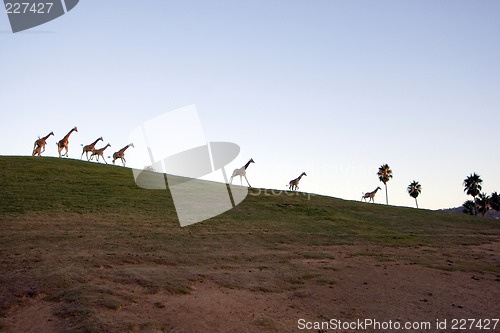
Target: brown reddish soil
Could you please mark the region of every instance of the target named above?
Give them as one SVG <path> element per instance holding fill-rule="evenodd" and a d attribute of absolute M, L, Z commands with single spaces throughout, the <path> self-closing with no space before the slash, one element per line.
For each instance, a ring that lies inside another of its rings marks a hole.
<path fill-rule="evenodd" d="M 246 281 L 240 288 L 223 286 L 214 282 L 211 274 L 197 274 L 198 278 L 191 280 L 189 293 L 173 293 L 162 290 L 147 293 L 140 285 L 111 281 L 101 277 L 95 283 L 118 294 L 134 295 L 130 300 L 114 309 L 100 309 L 94 316 L 101 326 L 87 329 L 90 331 L 121 332 L 260 332 L 264 331 L 291 332 L 309 331 L 314 332 L 329 330 L 298 330 L 298 320 L 303 319 L 308 322 L 327 321 L 331 319 L 350 321 L 369 319 L 398 322 L 417 321 L 429 321 L 433 326 L 429 332 L 451 332 L 451 319 L 491 319 L 500 317 L 500 277 L 492 273 L 465 272 L 455 269 L 455 261 L 466 251 L 478 260 L 500 266 L 500 242 L 479 245 L 467 246 L 440 255 L 434 248 L 410 247 L 405 248 L 351 245 L 320 247 L 316 249 L 322 253 L 331 253 L 328 258 L 294 259 L 292 264 L 312 273 L 296 282 L 296 288 L 280 290 L 252 289 L 251 283 L 265 282 L 266 278 L 272 279 L 279 267 L 265 267 L 256 271 L 242 267 L 230 267 L 220 270 L 220 274 Z M 5 333 L 32 332 L 63 332 L 77 330 L 64 316 L 56 315 L 60 303 L 44 300 L 44 295 L 37 295 L 8 310 L 3 321 Z M 438 330 L 435 326 L 436 319 L 448 319 L 447 329 Z M 287 246 L 281 251 L 290 252 L 305 251 L 298 247 Z M 432 256 L 432 263 L 441 262 L 442 267 L 433 268 L 426 264 Z M 479 329 L 464 330 L 464 332 L 479 332 Z M 500 323 L 495 329 L 487 332 L 500 331 Z M 406 330 L 414 333 L 423 330 Z M 354 332 L 363 330 L 343 330 Z"/>

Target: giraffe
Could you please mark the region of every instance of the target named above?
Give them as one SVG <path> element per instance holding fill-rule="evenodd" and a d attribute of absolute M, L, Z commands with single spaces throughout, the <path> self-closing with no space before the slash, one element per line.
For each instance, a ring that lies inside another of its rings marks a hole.
<path fill-rule="evenodd" d="M 108 164 L 107 163 L 103 154 L 107 147 L 111 147 L 112 146 L 108 143 L 107 145 L 99 149 L 94 149 L 91 154 L 90 161 L 94 156 L 98 156 L 96 158 L 97 163 L 99 161 L 99 157 L 102 157 L 106 164 Z"/>
<path fill-rule="evenodd" d="M 253 159 L 252 157 L 244 166 L 238 169 L 235 169 L 232 174 L 230 182 L 232 184 L 233 177 L 240 176 L 240 183 L 242 186 L 242 177 L 246 177 L 245 178 L 249 187 L 251 187 L 246 176 L 246 170 L 250 164 L 251 163 L 255 163 Z"/>
<path fill-rule="evenodd" d="M 59 157 L 61 157 L 65 155 L 68 156 L 68 143 L 69 143 L 68 139 L 72 132 L 74 131 L 78 132 L 76 125 L 74 128 L 70 130 L 66 136 L 64 136 L 64 138 L 57 142 L 58 148 Z M 61 156 L 61 152 L 64 148 L 66 151 L 66 153 L 62 155 Z"/>
<path fill-rule="evenodd" d="M 306 176 L 308 175 L 304 172 L 302 172 L 300 176 L 295 179 L 291 180 L 289 183 L 289 189 L 293 191 L 293 190 L 297 190 L 299 188 L 298 186 L 299 182 L 302 177 L 302 176 Z"/>
<path fill-rule="evenodd" d="M 82 158 L 84 153 L 86 154 L 87 160 L 89 160 L 88 153 L 89 152 L 93 153 L 96 145 L 98 141 L 103 141 L 103 138 L 101 137 L 97 139 L 92 143 L 83 147 L 82 155 L 81 156 L 81 160 Z"/>
<path fill-rule="evenodd" d="M 366 203 L 366 198 L 369 198 L 369 201 L 367 202 L 373 201 L 374 203 L 374 197 L 378 190 L 382 190 L 381 189 L 380 187 L 377 187 L 374 191 L 365 193 L 362 196 L 362 200 L 364 199 Z"/>
<path fill-rule="evenodd" d="M 49 134 L 44 137 L 40 138 L 39 139 L 35 141 L 32 156 L 38 155 L 39 157 L 45 150 L 46 141 L 50 135 L 54 135 L 53 131 L 52 133 L 51 131 Z M 40 149 L 43 148 L 43 150 Z"/>
<path fill-rule="evenodd" d="M 125 166 L 126 161 L 124 157 L 124 153 L 127 149 L 129 147 L 134 147 L 133 143 L 131 143 L 129 144 L 113 154 L 113 159 L 112 161 L 114 165 L 115 163 L 115 162 L 119 157 L 122 161 L 123 166 Z"/>

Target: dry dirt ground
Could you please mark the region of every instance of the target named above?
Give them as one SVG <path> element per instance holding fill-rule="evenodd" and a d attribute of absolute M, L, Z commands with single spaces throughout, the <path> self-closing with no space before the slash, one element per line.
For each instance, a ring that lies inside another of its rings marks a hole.
<path fill-rule="evenodd" d="M 229 283 L 227 287 L 213 281 L 214 272 L 198 272 L 195 279 L 189 280 L 189 293 L 173 293 L 161 290 L 147 291 L 143 286 L 107 279 L 105 271 L 115 269 L 112 265 L 102 268 L 103 274 L 95 277 L 94 283 L 119 295 L 133 295 L 129 302 L 121 303 L 117 308 L 101 308 L 94 319 L 106 324 L 104 331 L 115 332 L 273 332 L 358 332 L 387 331 L 366 327 L 357 329 L 333 330 L 326 328 L 299 329 L 299 319 L 312 323 L 336 319 L 346 322 L 368 319 L 397 322 L 431 322 L 431 329 L 403 330 L 407 332 L 500 332 L 500 322 L 494 330 L 492 322 L 489 330 L 471 329 L 452 329 L 452 319 L 494 319 L 500 317 L 500 276 L 493 273 L 466 272 L 454 269 L 457 260 L 465 256 L 481 262 L 500 266 L 500 242 L 463 246 L 443 253 L 434 248 L 420 247 L 392 247 L 349 245 L 317 247 L 318 253 L 331 254 L 317 257 L 294 259 L 291 263 L 309 273 L 296 282 L 297 288 L 281 290 L 270 285 L 266 290 L 266 281 L 279 274 L 280 267 L 262 266 L 250 269 L 245 265 L 239 267 L 233 263 L 226 267 L 220 266 L 216 273 L 219 281 L 237 279 L 246 283 L 240 289 Z M 43 293 L 23 299 L 18 306 L 7 309 L 3 323 L 3 331 L 7 333 L 30 332 L 62 332 L 75 330 L 70 321 L 56 314 L 60 306 L 57 302 L 45 300 Z M 288 245 L 276 251 L 292 254 L 312 250 Z M 436 329 L 436 320 L 447 320 L 447 328 Z M 439 267 L 433 269 L 437 261 Z"/>

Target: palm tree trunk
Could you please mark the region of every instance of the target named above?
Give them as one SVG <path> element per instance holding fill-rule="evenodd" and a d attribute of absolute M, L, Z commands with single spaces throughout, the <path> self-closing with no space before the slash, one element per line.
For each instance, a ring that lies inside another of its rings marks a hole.
<path fill-rule="evenodd" d="M 415 196 L 416 206 L 418 210 L 418 205 L 417 198 Z"/>
<path fill-rule="evenodd" d="M 388 197 L 387 186 L 388 185 L 384 184 L 385 185 L 386 199 L 386 203 L 388 206 Z"/>

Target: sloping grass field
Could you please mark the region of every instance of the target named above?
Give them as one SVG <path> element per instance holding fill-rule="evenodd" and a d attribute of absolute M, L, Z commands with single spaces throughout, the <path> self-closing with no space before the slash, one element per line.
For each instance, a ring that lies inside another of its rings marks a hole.
<path fill-rule="evenodd" d="M 35 331 L 96 332 L 287 331 L 297 330 L 297 315 L 307 315 L 311 319 L 331 318 L 336 313 L 313 302 L 314 297 L 345 288 L 340 284 L 343 265 L 348 257 L 339 254 L 346 248 L 354 259 L 349 265 L 370 260 L 379 265 L 390 263 L 449 274 L 457 272 L 492 280 L 498 288 L 489 292 L 498 297 L 500 274 L 498 257 L 471 250 L 498 243 L 500 238 L 500 222 L 496 220 L 439 212 L 356 202 L 300 193 L 275 195 L 263 189 L 252 189 L 245 201 L 230 211 L 206 221 L 184 228 L 179 225 L 169 190 L 147 190 L 136 187 L 131 169 L 67 159 L 20 157 L 0 157 L 0 330 L 11 331 L 31 328 Z M 258 302 L 266 299 L 281 310 L 275 313 Z M 343 314 L 355 319 L 356 312 Z M 243 303 L 248 305 L 248 311 L 239 308 Z M 358 315 L 368 315 L 368 309 Z M 236 299 L 227 302 L 229 295 Z"/>

